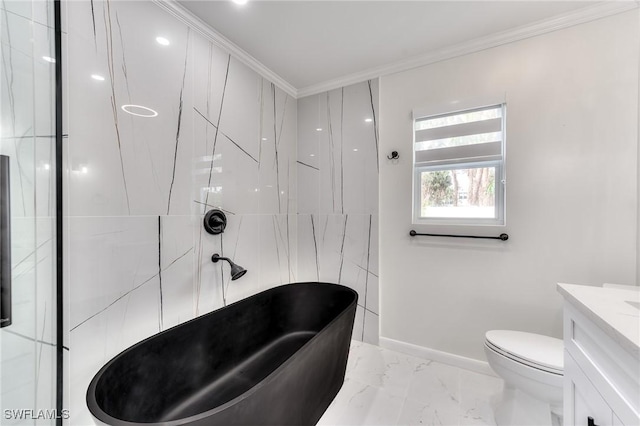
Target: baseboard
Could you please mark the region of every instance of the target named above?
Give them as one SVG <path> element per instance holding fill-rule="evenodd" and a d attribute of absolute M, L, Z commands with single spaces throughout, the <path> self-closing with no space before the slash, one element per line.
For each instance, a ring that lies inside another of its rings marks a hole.
<path fill-rule="evenodd" d="M 490 367 L 487 362 L 473 359 L 437 350 L 416 345 L 384 337 L 379 337 L 379 345 L 385 348 L 410 355 L 420 358 L 427 359 L 446 364 L 483 374 L 492 376 L 499 377 Z"/>

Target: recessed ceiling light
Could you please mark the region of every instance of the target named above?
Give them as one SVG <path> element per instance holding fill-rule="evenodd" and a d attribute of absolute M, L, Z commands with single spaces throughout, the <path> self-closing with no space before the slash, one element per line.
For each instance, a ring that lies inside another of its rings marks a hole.
<path fill-rule="evenodd" d="M 359 150 L 356 148 L 354 148 L 353 151 L 356 152 Z"/>
<path fill-rule="evenodd" d="M 56 62 L 55 58 L 54 58 L 47 56 L 43 56 L 42 59 L 46 61 L 51 63 L 55 63 Z"/>
<path fill-rule="evenodd" d="M 324 129 L 320 128 L 316 128 L 316 131 L 320 132 L 321 131 Z"/>
<path fill-rule="evenodd" d="M 267 139 L 268 138 L 264 137 L 260 139 L 263 141 L 267 141 Z"/>
<path fill-rule="evenodd" d="M 124 111 L 132 115 L 149 118 L 155 117 L 159 114 L 154 110 L 144 106 L 136 105 L 122 105 L 121 108 Z"/>
<path fill-rule="evenodd" d="M 310 157 L 315 157 L 315 154 L 310 154 Z"/>
<path fill-rule="evenodd" d="M 373 119 L 371 118 L 367 118 L 366 117 L 365 122 L 369 123 L 373 121 Z"/>
<path fill-rule="evenodd" d="M 249 0 L 232 0 L 235 4 L 242 5 L 248 4 L 247 3 L 247 1 Z"/>
<path fill-rule="evenodd" d="M 168 39 L 158 36 L 160 37 L 156 37 L 156 42 L 164 46 L 168 46 L 170 43 Z"/>
<path fill-rule="evenodd" d="M 91 78 L 98 81 L 104 81 L 105 79 L 106 78 L 100 75 L 94 74 L 93 75 L 92 73 Z"/>

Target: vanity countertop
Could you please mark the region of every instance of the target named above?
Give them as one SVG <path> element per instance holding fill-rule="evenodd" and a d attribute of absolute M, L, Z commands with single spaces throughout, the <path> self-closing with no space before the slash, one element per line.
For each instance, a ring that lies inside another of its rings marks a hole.
<path fill-rule="evenodd" d="M 640 291 L 634 289 L 630 290 L 615 288 L 609 288 L 581 285 L 558 283 L 558 291 L 582 313 L 595 323 L 624 348 L 636 357 L 640 357 Z"/>

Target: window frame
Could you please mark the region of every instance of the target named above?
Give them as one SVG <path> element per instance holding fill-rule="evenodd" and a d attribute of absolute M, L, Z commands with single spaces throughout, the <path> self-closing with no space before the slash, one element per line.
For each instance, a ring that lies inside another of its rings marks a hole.
<path fill-rule="evenodd" d="M 489 226 L 506 227 L 506 101 L 502 100 L 498 102 L 477 105 L 466 108 L 462 108 L 451 111 L 428 114 L 414 114 L 412 118 L 412 137 L 413 141 L 412 150 L 413 161 L 412 166 L 412 187 L 412 225 L 440 225 Z M 457 162 L 449 162 L 445 164 L 430 165 L 416 165 L 416 123 L 420 120 L 445 116 L 491 108 L 492 107 L 501 107 L 502 111 L 501 124 L 501 159 L 489 159 L 484 161 L 471 158 L 464 158 Z M 495 217 L 489 218 L 474 217 L 470 218 L 456 217 L 421 217 L 421 189 L 421 175 L 425 172 L 448 170 L 457 170 L 483 167 L 495 167 Z"/>

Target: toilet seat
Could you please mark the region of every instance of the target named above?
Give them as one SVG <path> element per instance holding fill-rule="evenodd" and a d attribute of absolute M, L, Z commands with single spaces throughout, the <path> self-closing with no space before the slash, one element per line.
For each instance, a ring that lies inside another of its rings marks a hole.
<path fill-rule="evenodd" d="M 485 344 L 487 348 L 515 362 L 549 373 L 562 376 L 564 368 L 564 350 L 563 341 L 557 338 L 519 331 L 505 330 L 493 330 L 486 333 L 486 339 Z"/>

